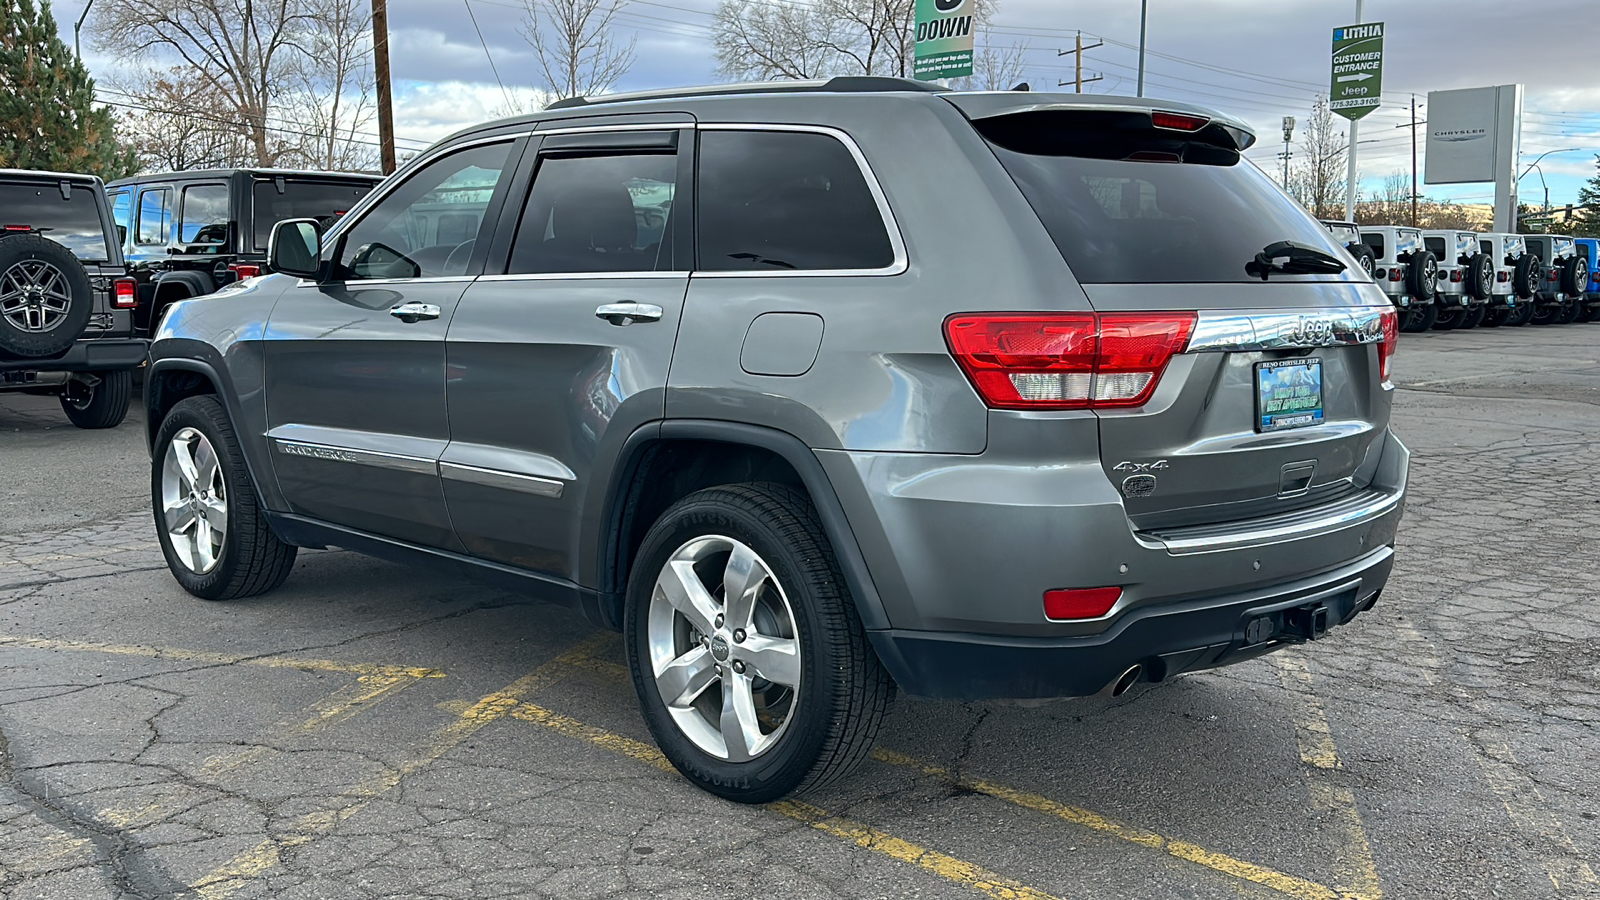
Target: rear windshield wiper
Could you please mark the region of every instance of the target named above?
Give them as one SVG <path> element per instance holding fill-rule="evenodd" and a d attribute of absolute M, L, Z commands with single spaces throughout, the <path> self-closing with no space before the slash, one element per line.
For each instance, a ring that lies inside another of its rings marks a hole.
<path fill-rule="evenodd" d="M 1268 280 L 1270 273 L 1275 272 L 1287 274 L 1333 274 L 1345 270 L 1346 264 L 1331 254 L 1306 244 L 1285 240 L 1268 245 L 1244 266 L 1248 274 L 1259 277 L 1264 281 Z"/>

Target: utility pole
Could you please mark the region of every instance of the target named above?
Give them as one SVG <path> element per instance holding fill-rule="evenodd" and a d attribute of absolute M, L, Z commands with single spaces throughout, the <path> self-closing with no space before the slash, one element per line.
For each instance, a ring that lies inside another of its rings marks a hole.
<path fill-rule="evenodd" d="M 374 43 L 374 63 L 378 102 L 379 133 L 381 148 L 382 172 L 386 175 L 393 174 L 396 168 L 392 106 L 386 0 L 372 0 L 372 20 Z"/>
<path fill-rule="evenodd" d="M 1280 157 L 1283 161 L 1283 186 L 1285 191 L 1289 191 L 1290 160 L 1292 156 L 1290 145 L 1296 120 L 1294 116 L 1284 116 L 1282 122 L 1283 128 L 1284 150 Z"/>
<path fill-rule="evenodd" d="M 1140 32 L 1138 66 L 1137 97 L 1144 98 L 1146 39 L 1147 13 L 1148 0 L 1141 0 Z"/>
<path fill-rule="evenodd" d="M 1064 86 L 1069 83 L 1074 84 L 1076 93 L 1082 94 L 1083 83 L 1103 80 L 1104 75 L 1095 75 L 1085 80 L 1083 73 L 1083 51 L 1103 46 L 1103 41 L 1084 47 L 1082 40 L 1082 33 L 1080 29 L 1076 37 L 1075 49 L 1058 51 L 1058 57 L 1073 54 L 1075 58 L 1075 79 L 1071 82 L 1058 82 L 1058 86 Z"/>

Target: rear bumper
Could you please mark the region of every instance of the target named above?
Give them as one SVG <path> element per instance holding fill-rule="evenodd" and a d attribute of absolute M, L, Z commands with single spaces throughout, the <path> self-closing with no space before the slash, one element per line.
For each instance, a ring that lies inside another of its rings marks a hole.
<path fill-rule="evenodd" d="M 908 694 L 945 699 L 1030 699 L 1083 696 L 1099 693 L 1134 665 L 1141 666 L 1139 680 L 1158 682 L 1182 673 L 1234 663 L 1322 636 L 1328 629 L 1348 622 L 1376 602 L 1393 566 L 1393 549 L 1385 546 L 1348 565 L 1317 576 L 1267 588 L 1132 610 L 1107 631 L 1093 636 L 1045 639 L 889 630 L 870 634 L 877 654 Z"/>
<path fill-rule="evenodd" d="M 38 359 L 0 359 L 0 371 L 73 372 L 130 369 L 147 361 L 149 340 L 139 338 L 78 340 L 61 356 Z"/>

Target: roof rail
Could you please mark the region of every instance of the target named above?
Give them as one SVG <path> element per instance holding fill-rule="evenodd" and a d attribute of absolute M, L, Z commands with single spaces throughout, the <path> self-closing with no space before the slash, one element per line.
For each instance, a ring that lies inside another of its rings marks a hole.
<path fill-rule="evenodd" d="M 604 95 L 593 98 L 575 97 L 559 100 L 546 107 L 547 111 L 570 109 L 599 104 L 645 100 L 668 99 L 752 93 L 797 93 L 820 92 L 853 93 L 907 92 L 938 93 L 949 90 L 931 83 L 904 78 L 877 76 L 839 76 L 824 80 L 761 82 L 705 86 Z"/>

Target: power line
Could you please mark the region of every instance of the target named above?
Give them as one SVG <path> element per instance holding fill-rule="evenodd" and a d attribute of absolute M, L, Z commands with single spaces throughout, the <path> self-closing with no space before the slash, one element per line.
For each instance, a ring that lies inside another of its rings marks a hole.
<path fill-rule="evenodd" d="M 470 4 L 469 0 L 463 0 L 463 4 L 467 11 L 485 54 L 508 109 L 512 106 L 512 102 L 498 71 Z"/>

